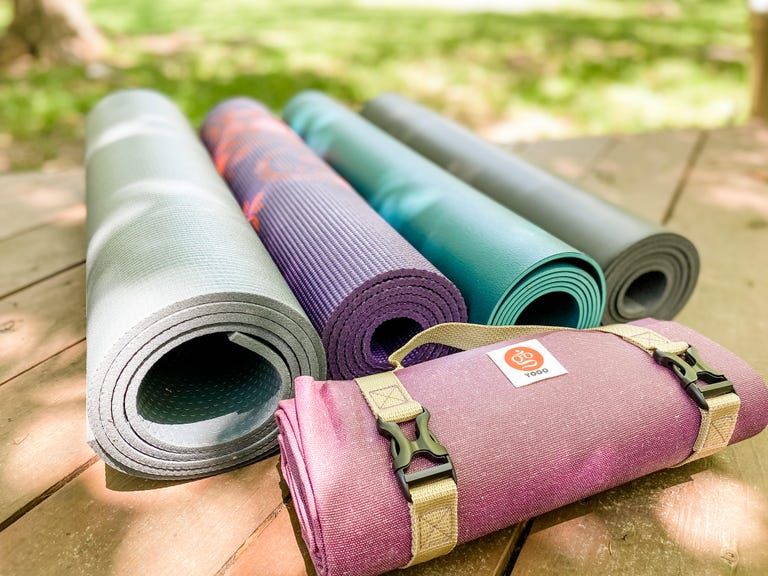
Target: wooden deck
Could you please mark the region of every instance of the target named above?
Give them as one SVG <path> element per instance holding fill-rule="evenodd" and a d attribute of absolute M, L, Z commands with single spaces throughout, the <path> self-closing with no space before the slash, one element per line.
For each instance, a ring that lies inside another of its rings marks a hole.
<path fill-rule="evenodd" d="M 0 575 L 98 575 L 303 576 L 307 569 L 290 520 L 290 503 L 279 483 L 276 456 L 245 468 L 200 481 L 169 483 L 135 479 L 106 468 L 85 443 L 85 324 L 83 172 L 77 170 L 65 173 L 9 175 L 0 178 Z M 702 252 L 702 274 L 694 296 L 678 319 L 732 348 L 768 377 L 768 128 L 755 125 L 714 131 L 680 131 L 530 144 L 516 148 L 520 155 L 690 237 Z M 768 574 L 768 432 L 724 452 L 679 469 L 663 471 L 458 548 L 452 555 L 398 575 L 469 574 L 474 576 L 552 574 L 604 575 L 617 574 L 652 575 Z"/>

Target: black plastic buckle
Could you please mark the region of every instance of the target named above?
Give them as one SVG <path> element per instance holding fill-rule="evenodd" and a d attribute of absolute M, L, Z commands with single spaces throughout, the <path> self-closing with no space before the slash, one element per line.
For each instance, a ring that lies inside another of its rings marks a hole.
<path fill-rule="evenodd" d="M 679 356 L 656 350 L 652 353 L 654 360 L 659 364 L 669 369 L 678 377 L 687 393 L 701 409 L 708 411 L 709 407 L 706 399 L 719 396 L 728 393 L 734 392 L 733 384 L 728 380 L 724 374 L 713 369 L 702 362 L 695 348 L 691 346 Z M 700 386 L 696 385 L 698 379 L 706 384 Z"/>
<path fill-rule="evenodd" d="M 390 440 L 390 448 L 393 459 L 393 468 L 398 478 L 402 490 L 408 501 L 413 502 L 410 490 L 411 485 L 442 477 L 451 477 L 456 482 L 455 471 L 446 448 L 437 440 L 428 427 L 430 416 L 430 412 L 423 407 L 423 412 L 415 417 L 416 427 L 416 439 L 412 441 L 405 437 L 398 424 L 382 420 L 380 415 L 377 420 L 377 425 L 379 432 Z M 439 465 L 416 472 L 406 473 L 414 455 L 424 455 Z"/>

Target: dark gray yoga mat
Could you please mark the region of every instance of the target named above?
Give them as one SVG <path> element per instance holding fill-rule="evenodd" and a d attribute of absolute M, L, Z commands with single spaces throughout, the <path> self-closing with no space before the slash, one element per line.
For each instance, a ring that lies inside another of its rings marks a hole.
<path fill-rule="evenodd" d="M 279 400 L 293 396 L 293 379 L 300 374 L 326 375 L 325 359 L 321 340 L 215 169 L 207 153 L 181 112 L 165 96 L 146 90 L 128 90 L 108 96 L 93 109 L 87 121 L 86 156 L 88 224 L 87 285 L 87 407 L 89 443 L 108 464 L 129 474 L 159 478 L 196 478 L 241 465 L 272 453 L 277 445 L 273 414 Z"/>
<path fill-rule="evenodd" d="M 493 145 L 462 127 L 426 108 L 395 94 L 384 94 L 366 103 L 362 113 L 364 117 L 429 159 L 525 218 L 594 258 L 604 271 L 607 293 L 603 323 L 625 322 L 645 317 L 671 320 L 685 304 L 693 291 L 699 271 L 698 252 L 689 240 L 574 186 Z"/>

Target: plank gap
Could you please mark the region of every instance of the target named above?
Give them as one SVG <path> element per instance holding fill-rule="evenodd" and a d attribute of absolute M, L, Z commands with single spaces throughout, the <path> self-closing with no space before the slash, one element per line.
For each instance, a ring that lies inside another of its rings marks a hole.
<path fill-rule="evenodd" d="M 0 523 L 0 533 L 13 524 L 26 514 L 32 510 L 70 482 L 75 479 L 99 460 L 98 456 L 94 455 L 84 463 L 36 497 L 23 506 L 18 510 Z"/>
<path fill-rule="evenodd" d="M 504 570 L 501 574 L 501 576 L 511 576 L 514 566 L 531 531 L 535 519 L 528 519 L 522 529 L 516 538 L 514 544 L 511 548 L 509 559 Z"/>
<path fill-rule="evenodd" d="M 0 295 L 0 301 L 6 298 L 14 295 L 35 285 L 50 279 L 62 273 L 64 273 L 84 264 L 85 264 L 85 260 L 83 259 L 53 272 L 32 282 Z"/>
<path fill-rule="evenodd" d="M 620 140 L 618 137 L 608 137 L 600 147 L 597 152 L 584 168 L 582 173 L 575 183 L 581 186 L 584 181 L 593 173 L 596 168 L 618 145 Z"/>
<path fill-rule="evenodd" d="M 14 380 L 20 376 L 27 373 L 62 353 L 86 341 L 84 337 L 57 351 L 49 356 L 13 375 L 0 383 L 0 387 Z"/>
<path fill-rule="evenodd" d="M 257 539 L 278 516 L 285 507 L 285 500 L 283 500 L 257 527 L 242 543 L 215 574 L 214 576 L 224 576 L 227 572 L 234 564 L 243 551 L 247 549 L 253 541 Z"/>
<path fill-rule="evenodd" d="M 706 144 L 708 137 L 708 133 L 701 130 L 689 155 L 684 169 L 671 197 L 670 202 L 661 220 L 662 225 L 666 225 L 671 219 L 684 190 Z"/>
<path fill-rule="evenodd" d="M 10 235 L 0 236 L 0 241 L 6 241 L 21 235 L 28 234 L 47 227 L 50 226 L 61 213 L 65 213 L 67 209 L 65 208 L 53 216 L 48 220 L 35 223 L 26 228 L 15 229 Z"/>

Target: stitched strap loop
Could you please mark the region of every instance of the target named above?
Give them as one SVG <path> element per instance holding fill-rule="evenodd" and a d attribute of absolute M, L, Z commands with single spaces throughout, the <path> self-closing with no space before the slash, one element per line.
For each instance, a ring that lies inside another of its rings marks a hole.
<path fill-rule="evenodd" d="M 439 444 L 427 428 L 429 413 L 417 402 L 410 395 L 393 371 L 354 379 L 378 422 L 379 430 L 383 432 L 397 448 L 392 451 L 398 477 L 409 501 L 409 508 L 411 523 L 411 560 L 405 567 L 412 566 L 449 553 L 456 545 L 458 538 L 458 491 L 451 461 L 443 446 Z M 439 456 L 444 462 L 440 467 L 409 475 L 404 472 L 410 462 L 410 455 L 421 452 Z M 416 419 L 421 433 L 417 441 L 407 441 L 396 424 Z M 418 479 L 418 483 L 410 484 L 410 478 Z M 437 476 L 430 474 L 431 470 L 441 472 Z M 402 459 L 405 451 L 409 455 Z"/>

